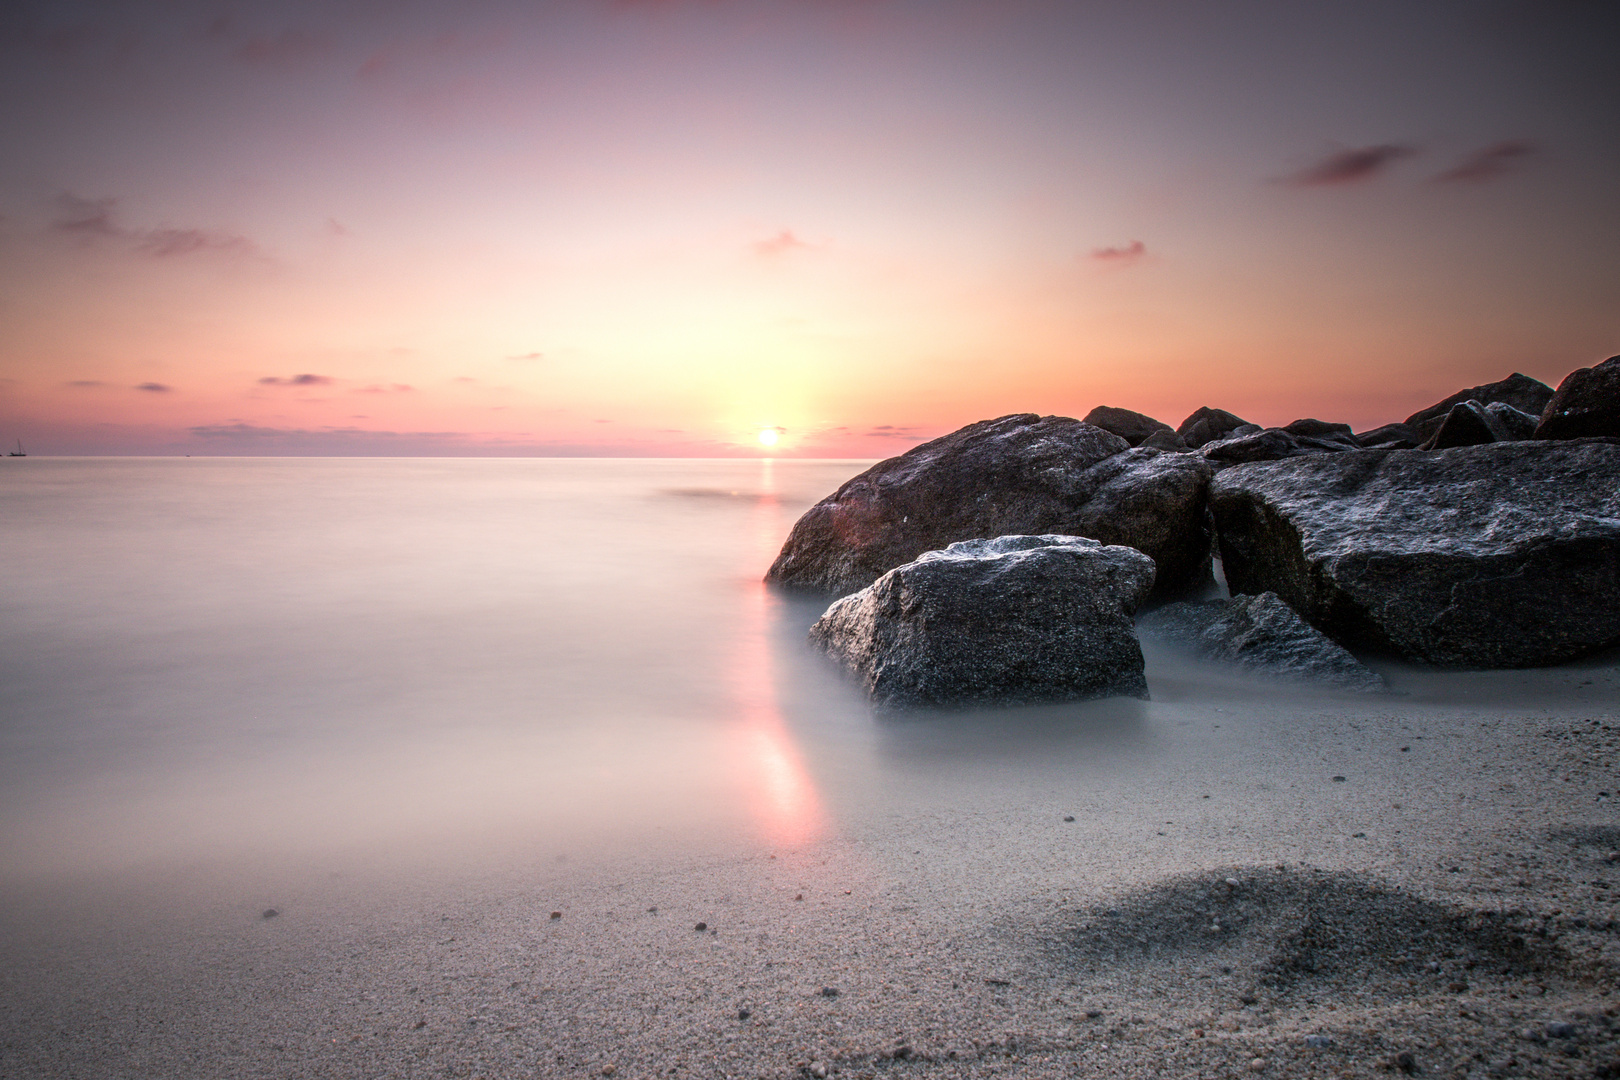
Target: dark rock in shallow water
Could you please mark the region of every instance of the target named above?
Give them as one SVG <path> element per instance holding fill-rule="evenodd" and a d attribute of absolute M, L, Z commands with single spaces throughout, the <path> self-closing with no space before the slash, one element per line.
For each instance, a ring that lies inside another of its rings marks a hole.
<path fill-rule="evenodd" d="M 811 642 L 857 675 L 874 703 L 885 708 L 1020 704 L 1122 695 L 1146 698 L 1147 688 L 1132 616 L 1153 585 L 1153 561 L 1137 550 L 1070 536 L 1006 536 L 958 543 L 889 571 L 868 588 L 835 602 L 810 630 Z"/>
<path fill-rule="evenodd" d="M 1254 673 L 1293 681 L 1318 683 L 1355 691 L 1376 691 L 1386 689 L 1383 680 L 1343 648 L 1307 623 L 1274 593 L 1195 603 L 1174 603 L 1145 614 L 1138 622 L 1139 633 L 1188 649 L 1200 658 L 1235 665 Z"/>
<path fill-rule="evenodd" d="M 1565 439 L 1596 436 L 1620 437 L 1620 356 L 1614 356 L 1591 368 L 1577 369 L 1565 378 L 1542 412 L 1534 437 L 1540 439 Z"/>
<path fill-rule="evenodd" d="M 1230 412 L 1205 406 L 1200 408 L 1186 418 L 1176 430 L 1189 448 L 1198 448 L 1209 442 L 1225 437 L 1236 429 L 1248 423 Z"/>
<path fill-rule="evenodd" d="M 1107 406 L 1097 406 L 1083 418 L 1082 422 L 1091 424 L 1124 438 L 1133 447 L 1140 446 L 1148 438 L 1159 432 L 1175 433 L 1169 425 L 1140 413 L 1125 409 Z"/>
<path fill-rule="evenodd" d="M 869 585 L 886 571 L 956 541 L 1013 534 L 1071 534 L 1138 548 L 1158 563 L 1160 595 L 1172 596 L 1208 582 L 1211 538 L 1206 499 L 1212 468 L 1198 456 L 1129 448 L 1124 438 L 1069 418 L 1019 414 L 974 424 L 871 467 L 810 509 L 796 523 L 766 579 L 782 585 L 843 595 Z"/>
<path fill-rule="evenodd" d="M 1531 415 L 1540 416 L 1553 395 L 1552 388 L 1537 380 L 1519 373 L 1514 373 L 1503 380 L 1462 390 L 1408 417 L 1404 424 L 1418 430 L 1422 436 L 1421 442 L 1433 436 L 1454 406 L 1471 399 L 1483 406 L 1498 402 L 1506 404 Z"/>
<path fill-rule="evenodd" d="M 1620 441 L 1591 440 L 1576 442 L 1508 442 L 1430 452 L 1367 450 L 1239 466 L 1221 472 L 1210 490 L 1227 579 L 1235 593 L 1275 592 L 1312 624 L 1342 643 L 1386 650 L 1433 664 L 1460 667 L 1518 667 L 1557 663 L 1620 641 Z"/>

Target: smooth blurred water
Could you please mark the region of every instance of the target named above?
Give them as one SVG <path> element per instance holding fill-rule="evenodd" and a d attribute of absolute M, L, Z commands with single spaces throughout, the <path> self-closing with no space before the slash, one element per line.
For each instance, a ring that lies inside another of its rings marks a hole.
<path fill-rule="evenodd" d="M 179 860 L 241 849 L 294 853 L 391 842 L 459 847 L 505 837 L 563 849 L 627 832 L 741 830 L 785 842 L 813 837 L 825 822 L 802 752 L 780 713 L 771 643 L 784 605 L 760 581 L 796 516 L 864 465 L 852 462 L 527 459 L 27 459 L 0 469 L 0 864 L 9 875 Z"/>

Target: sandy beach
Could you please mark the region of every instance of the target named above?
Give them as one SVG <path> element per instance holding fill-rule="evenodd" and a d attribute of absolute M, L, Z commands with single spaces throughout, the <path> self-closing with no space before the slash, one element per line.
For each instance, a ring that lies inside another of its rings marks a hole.
<path fill-rule="evenodd" d="M 430 845 L 278 862 L 264 855 L 7 885 L 0 1074 L 8 1077 L 692 1077 L 1414 1075 L 1611 1077 L 1620 1074 L 1620 910 L 1620 670 L 1614 659 L 1539 671 L 1451 674 L 1385 666 L 1390 695 L 1310 695 L 1238 679 L 1150 651 L 1151 700 L 899 720 L 874 718 L 875 770 L 825 756 L 810 763 L 827 804 L 820 832 L 794 844 L 748 835 L 680 835 L 649 819 L 640 835 Z"/>

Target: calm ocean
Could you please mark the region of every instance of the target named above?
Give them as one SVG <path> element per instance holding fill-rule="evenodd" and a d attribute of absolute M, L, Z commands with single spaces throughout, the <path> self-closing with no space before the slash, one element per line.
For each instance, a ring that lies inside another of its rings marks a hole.
<path fill-rule="evenodd" d="M 0 866 L 6 874 L 107 869 L 235 851 L 312 852 L 396 841 L 453 848 L 499 836 L 577 846 L 628 834 L 750 833 L 780 843 L 812 838 L 827 824 L 807 762 L 807 739 L 835 758 L 870 735 L 864 712 L 833 675 L 803 662 L 802 631 L 814 614 L 771 595 L 760 579 L 797 516 L 865 463 L 773 460 L 32 458 L 0 468 Z M 782 704 L 793 691 L 781 664 L 822 685 L 802 694 L 791 725 Z"/>

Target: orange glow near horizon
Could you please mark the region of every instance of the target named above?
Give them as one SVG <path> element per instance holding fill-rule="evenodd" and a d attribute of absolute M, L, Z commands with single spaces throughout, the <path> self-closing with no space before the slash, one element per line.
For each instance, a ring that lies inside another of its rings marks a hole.
<path fill-rule="evenodd" d="M 1205 404 L 1269 426 L 1308 416 L 1370 429 L 1515 370 L 1552 383 L 1620 348 L 1620 205 L 1612 196 L 1614 141 L 1591 137 L 1605 101 L 1566 88 L 1604 85 L 1610 62 L 1571 4 L 1547 16 L 1557 73 L 1484 60 L 1493 30 L 1459 3 L 1393 16 L 1374 5 L 1338 5 L 1298 19 L 1202 5 L 935 4 L 488 2 L 383 6 L 265 4 L 226 19 L 203 1 L 26 8 L 18 34 L 0 34 L 0 66 L 11 92 L 0 122 L 0 440 L 50 454 L 509 455 L 887 457 L 972 422 L 1016 411 L 1081 417 L 1098 404 L 1136 409 L 1173 425 Z"/>

